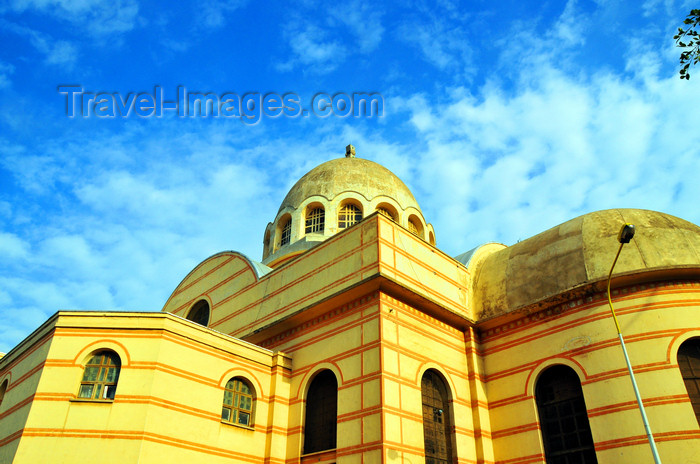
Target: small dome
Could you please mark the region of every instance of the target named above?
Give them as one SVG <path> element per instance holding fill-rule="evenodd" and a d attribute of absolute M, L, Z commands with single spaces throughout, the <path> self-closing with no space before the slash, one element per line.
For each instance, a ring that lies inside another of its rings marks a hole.
<path fill-rule="evenodd" d="M 640 280 L 655 279 L 667 280 L 691 273 L 700 274 L 700 227 L 677 217 L 654 211 L 631 209 L 614 209 L 590 213 L 571 220 L 509 247 L 494 251 L 482 260 L 475 273 L 473 309 L 478 320 L 525 308 L 535 304 L 550 302 L 556 298 L 565 299 L 604 289 L 605 283 L 619 245 L 617 236 L 622 225 L 627 222 L 635 225 L 636 233 L 632 241 L 623 248 L 612 277 L 636 277 Z"/>
<path fill-rule="evenodd" d="M 346 149 L 346 157 L 330 160 L 314 168 L 297 181 L 285 197 L 273 222 L 267 225 L 263 242 L 263 263 L 274 267 L 358 222 L 376 211 L 385 215 L 429 243 L 435 244 L 433 227 L 425 221 L 416 199 L 404 183 L 391 171 L 377 163 L 354 156 L 354 148 L 351 144 Z"/>
<path fill-rule="evenodd" d="M 365 159 L 353 157 L 344 157 L 328 161 L 314 168 L 296 182 L 282 202 L 279 211 L 287 207 L 296 209 L 307 199 L 313 196 L 321 196 L 330 202 L 339 195 L 346 192 L 353 192 L 370 201 L 380 196 L 389 196 L 398 202 L 402 209 L 406 209 L 410 206 L 420 210 L 414 196 L 402 181 L 388 169 L 375 162 Z"/>

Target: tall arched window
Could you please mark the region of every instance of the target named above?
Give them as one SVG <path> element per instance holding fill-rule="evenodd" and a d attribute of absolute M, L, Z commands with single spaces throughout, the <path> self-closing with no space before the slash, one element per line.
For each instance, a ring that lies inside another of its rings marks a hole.
<path fill-rule="evenodd" d="M 569 367 L 561 365 L 556 365 L 545 370 L 537 381 L 535 394 L 547 464 L 567 464 L 571 463 L 596 464 L 597 460 L 586 408 L 580 381 L 574 370 Z"/>
<path fill-rule="evenodd" d="M 0 386 L 0 408 L 1 406 L 9 383 L 8 379 L 5 379 Z"/>
<path fill-rule="evenodd" d="M 338 384 L 334 373 L 329 370 L 323 370 L 312 381 L 307 394 L 304 434 L 304 444 L 303 453 L 307 454 L 336 448 L 337 414 L 337 400 Z"/>
<path fill-rule="evenodd" d="M 113 400 L 115 396 L 121 364 L 119 356 L 114 352 L 105 350 L 95 353 L 86 365 L 78 394 L 79 398 L 102 400 Z"/>
<path fill-rule="evenodd" d="M 339 211 L 338 216 L 338 228 L 343 229 L 347 228 L 353 225 L 362 220 L 362 212 L 359 206 L 351 203 L 347 203 L 342 205 Z"/>
<path fill-rule="evenodd" d="M 222 412 L 222 420 L 226 422 L 248 426 L 252 426 L 253 420 L 254 391 L 249 383 L 244 379 L 240 377 L 234 377 L 227 382 L 225 388 Z"/>
<path fill-rule="evenodd" d="M 694 338 L 684 342 L 680 347 L 678 353 L 678 363 L 694 412 L 700 426 L 700 338 Z"/>
<path fill-rule="evenodd" d="M 280 244 L 278 245 L 283 246 L 289 244 L 291 240 L 291 218 L 290 218 L 286 220 L 281 229 L 280 240 Z"/>
<path fill-rule="evenodd" d="M 451 424 L 448 397 L 446 384 L 439 374 L 432 370 L 427 370 L 422 377 L 421 386 L 425 453 L 425 464 L 447 464 L 453 462 L 452 447 Z"/>
<path fill-rule="evenodd" d="M 187 319 L 204 326 L 208 325 L 210 314 L 210 308 L 208 302 L 203 299 L 195 303 L 189 312 L 186 318 Z"/>
<path fill-rule="evenodd" d="M 312 209 L 307 212 L 305 226 L 305 234 L 314 233 L 323 233 L 325 224 L 325 212 L 322 207 L 318 207 Z"/>

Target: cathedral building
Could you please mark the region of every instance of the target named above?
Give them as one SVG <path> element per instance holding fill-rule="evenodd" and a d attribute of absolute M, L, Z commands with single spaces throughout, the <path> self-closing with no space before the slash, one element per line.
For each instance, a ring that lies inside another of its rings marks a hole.
<path fill-rule="evenodd" d="M 614 464 L 652 462 L 651 452 L 607 298 L 606 285 L 618 247 L 618 231 L 625 222 L 636 225 L 637 235 L 622 250 L 611 277 L 611 296 L 661 460 L 666 464 L 700 463 L 700 226 L 654 211 L 621 209 L 588 213 L 510 246 L 490 242 L 453 258 L 436 247 L 436 234 L 408 187 L 386 167 L 356 156 L 350 145 L 345 157 L 330 160 L 311 170 L 292 187 L 264 232 L 261 263 L 235 251 L 224 251 L 202 260 L 176 287 L 160 312 L 103 312 L 59 311 L 0 359 L 0 464 L 75 464 L 94 461 L 106 464 L 213 464 L 236 463 L 285 464 L 536 464 Z"/>

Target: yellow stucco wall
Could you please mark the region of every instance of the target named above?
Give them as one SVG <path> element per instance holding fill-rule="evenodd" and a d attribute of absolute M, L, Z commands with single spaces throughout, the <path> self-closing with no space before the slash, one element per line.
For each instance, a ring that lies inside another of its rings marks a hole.
<path fill-rule="evenodd" d="M 473 311 L 474 279 L 498 279 L 480 267 L 505 248 L 493 245 L 466 267 L 385 217 L 378 214 L 342 232 L 267 274 L 241 254 L 226 251 L 205 260 L 181 282 L 160 313 L 94 313 L 60 312 L 0 361 L 0 381 L 11 379 L 0 412 L 0 463 L 83 463 L 86 456 L 99 456 L 101 462 L 273 463 L 363 464 L 379 462 L 413 464 L 425 462 L 421 401 L 421 377 L 429 368 L 440 374 L 448 386 L 454 462 L 461 464 L 532 464 L 545 462 L 534 392 L 539 373 L 551 365 L 564 364 L 573 368 L 581 380 L 599 464 L 649 462 L 650 454 L 605 297 L 592 282 L 581 297 L 508 306 L 508 289 L 500 286 L 502 308 L 494 301 L 487 318 L 478 319 Z M 635 273 L 634 280 L 618 281 L 614 301 L 663 462 L 683 464 L 700 449 L 700 431 L 677 366 L 676 352 L 683 341 L 700 335 L 700 283 L 697 279 L 667 280 L 657 268 L 651 277 Z M 303 457 L 307 391 L 315 374 L 329 368 L 338 380 L 337 449 Z M 121 357 L 122 370 L 114 402 L 79 401 L 76 397 L 85 362 L 98 349 L 111 349 Z M 240 427 L 220 422 L 224 385 L 234 375 L 249 379 L 256 397 L 253 427 Z M 208 329 L 183 318 L 200 298 L 208 301 L 212 312 Z"/>
<path fill-rule="evenodd" d="M 483 359 L 496 462 L 539 463 L 544 461 L 534 392 L 538 375 L 546 368 L 556 364 L 564 364 L 574 369 L 581 381 L 599 464 L 633 463 L 651 461 L 651 454 L 605 294 L 598 293 L 586 298 L 566 303 L 491 327 L 484 332 L 479 350 Z M 700 334 L 700 282 L 660 282 L 624 287 L 614 293 L 614 302 L 636 377 L 663 463 L 688 463 L 687 457 L 700 450 L 700 431 L 678 368 L 676 354 L 681 342 Z"/>
<path fill-rule="evenodd" d="M 233 462 L 261 462 L 266 455 L 269 462 L 284 462 L 288 390 L 291 363 L 289 358 L 206 329 L 195 324 L 164 313 L 62 313 L 53 322 L 50 349 L 40 354 L 37 349 L 30 357 L 43 369 L 38 385 L 17 378 L 16 396 L 23 391 L 31 402 L 31 413 L 23 415 L 12 413 L 1 423 L 2 437 L 8 426 L 22 433 L 15 440 L 16 453 L 12 462 L 10 452 L 3 451 L 3 463 L 80 463 L 93 456 L 105 463 L 140 462 L 144 463 L 179 462 L 200 463 Z M 76 398 L 85 364 L 92 354 L 104 348 L 119 354 L 122 366 L 114 401 L 88 401 Z M 233 376 L 241 376 L 248 380 L 255 391 L 254 421 L 251 428 L 221 422 L 224 385 Z M 12 373 L 21 375 L 21 361 L 8 365 Z M 269 426 L 275 417 L 276 427 Z"/>

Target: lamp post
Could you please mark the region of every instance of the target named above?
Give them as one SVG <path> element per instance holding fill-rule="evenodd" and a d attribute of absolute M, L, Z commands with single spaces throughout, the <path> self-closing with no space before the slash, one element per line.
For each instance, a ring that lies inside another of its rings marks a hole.
<path fill-rule="evenodd" d="M 608 301 L 620 342 L 629 373 L 644 426 L 654 459 L 655 464 L 661 464 L 661 462 L 648 421 L 643 404 L 635 378 L 633 370 L 626 348 L 624 340 L 612 303 L 610 290 L 612 273 L 621 251 L 624 244 L 630 242 L 634 235 L 635 231 L 635 226 L 626 222 L 619 231 L 618 238 L 620 245 L 610 270 L 607 282 L 607 291 Z"/>

